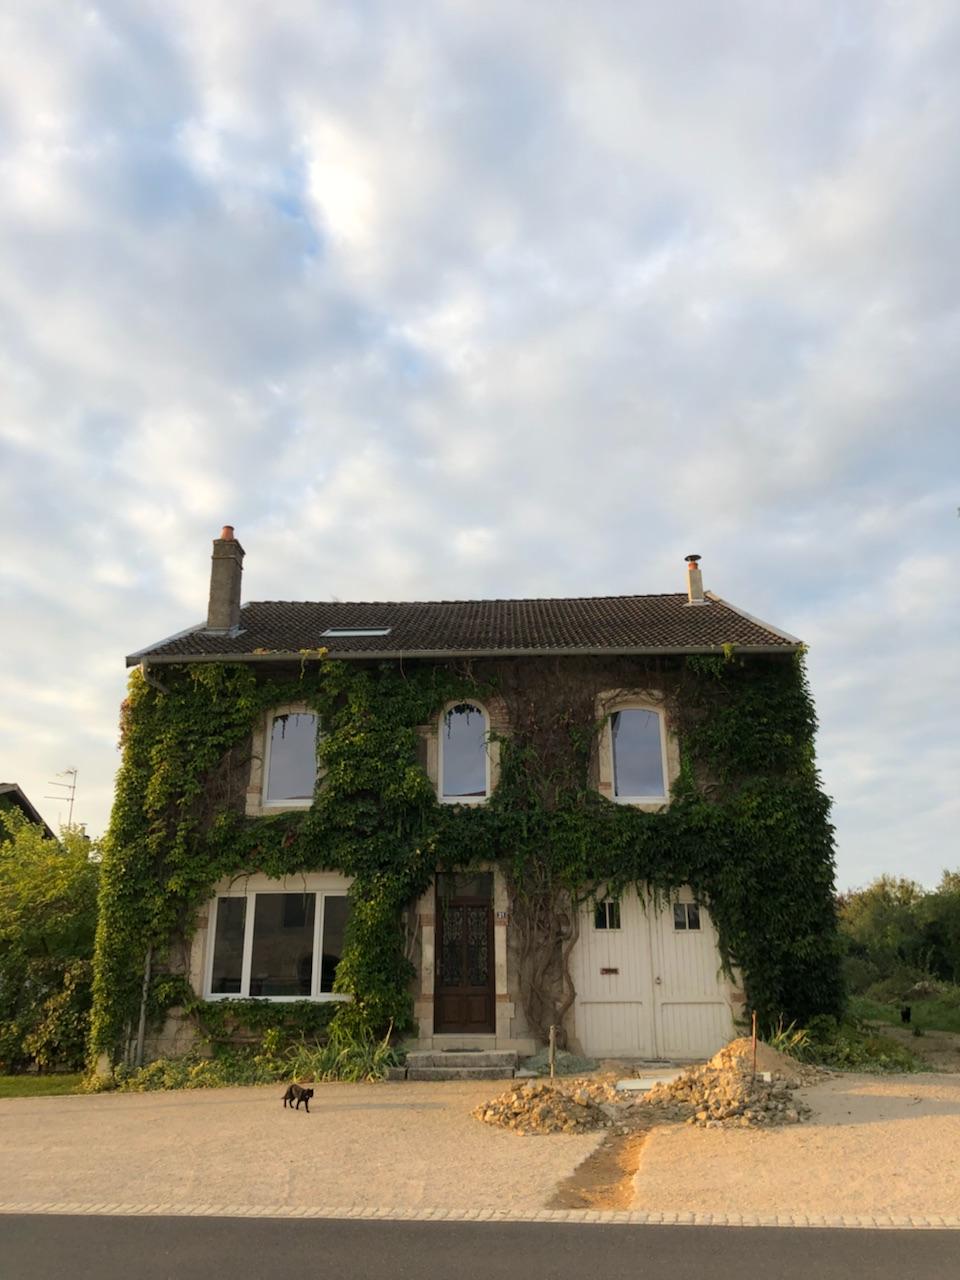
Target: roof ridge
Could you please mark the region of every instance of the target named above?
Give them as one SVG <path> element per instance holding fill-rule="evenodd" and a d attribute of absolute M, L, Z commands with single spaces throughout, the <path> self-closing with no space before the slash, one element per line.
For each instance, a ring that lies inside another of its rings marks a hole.
<path fill-rule="evenodd" d="M 289 605 L 395 607 L 410 605 L 427 605 L 434 606 L 443 604 L 576 603 L 596 601 L 600 602 L 611 601 L 686 598 L 686 592 L 662 592 L 610 595 L 527 597 L 478 597 L 472 598 L 421 600 L 298 600 L 271 599 L 248 601 L 243 604 L 243 609 L 255 605 Z"/>

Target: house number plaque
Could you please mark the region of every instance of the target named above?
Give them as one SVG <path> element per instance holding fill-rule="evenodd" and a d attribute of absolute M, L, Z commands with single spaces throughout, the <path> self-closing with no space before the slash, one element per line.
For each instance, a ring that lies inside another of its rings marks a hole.
<path fill-rule="evenodd" d="M 619 975 L 619 968 L 602 967 L 600 970 L 601 975 Z"/>

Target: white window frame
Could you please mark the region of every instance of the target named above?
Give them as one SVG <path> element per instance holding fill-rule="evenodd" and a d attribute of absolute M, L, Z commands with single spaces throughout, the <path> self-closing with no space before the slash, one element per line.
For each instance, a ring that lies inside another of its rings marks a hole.
<path fill-rule="evenodd" d="M 477 700 L 466 698 L 451 701 L 445 705 L 440 714 L 438 722 L 438 744 L 437 793 L 439 801 L 444 804 L 463 805 L 482 805 L 489 801 L 492 791 L 492 765 L 490 741 L 490 715 L 486 707 Z M 465 797 L 445 796 L 444 791 L 444 754 L 445 720 L 448 713 L 461 705 L 473 707 L 482 714 L 484 726 L 484 745 L 485 791 L 483 797 Z"/>
<path fill-rule="evenodd" d="M 699 904 L 690 900 L 680 899 L 672 902 L 672 926 L 674 934 L 703 933 L 703 907 Z M 679 906 L 683 907 L 685 923 L 683 929 L 677 926 L 675 910 Z M 696 907 L 698 914 L 698 923 L 695 929 L 690 926 L 690 907 Z"/>
<path fill-rule="evenodd" d="M 664 713 L 662 708 L 642 700 L 627 700 L 608 707 L 604 729 L 606 751 L 608 759 L 610 786 L 610 797 L 615 803 L 635 805 L 641 804 L 662 806 L 669 802 L 670 778 L 668 764 L 666 726 Z M 642 710 L 656 715 L 659 731 L 661 773 L 663 781 L 663 792 L 658 795 L 618 795 L 616 789 L 616 767 L 612 723 L 612 718 L 615 713 L 631 710 Z"/>
<path fill-rule="evenodd" d="M 322 960 L 321 947 L 325 900 L 329 897 L 347 897 L 350 881 L 345 878 L 331 875 L 310 875 L 273 880 L 259 874 L 238 882 L 234 882 L 217 889 L 210 902 L 208 920 L 206 955 L 204 970 L 204 999 L 213 1001 L 257 999 L 277 1003 L 291 1003 L 307 1000 L 314 1002 L 348 1002 L 353 998 L 348 994 L 320 991 Z M 311 894 L 316 895 L 313 944 L 313 961 L 310 995 L 250 997 L 250 990 L 256 895 L 264 893 Z M 214 957 L 219 898 L 246 898 L 240 991 L 235 993 L 213 993 L 212 988 Z"/>
<path fill-rule="evenodd" d="M 595 905 L 593 924 L 594 932 L 605 932 L 622 931 L 622 919 L 620 909 L 620 899 L 606 898 L 598 901 Z M 599 927 L 596 919 L 597 911 L 603 907 L 604 925 Z M 617 925 L 611 925 L 611 907 L 617 907 Z"/>
<path fill-rule="evenodd" d="M 309 809 L 315 800 L 313 795 L 309 798 L 268 800 L 268 795 L 273 728 L 275 718 L 296 715 L 313 715 L 316 719 L 318 731 L 315 740 L 315 755 L 316 773 L 314 787 L 314 796 L 321 776 L 319 759 L 317 749 L 323 731 L 319 713 L 305 704 L 295 704 L 268 709 L 264 729 L 263 763 L 260 800 L 260 807 L 262 811 L 276 812 L 297 809 Z"/>

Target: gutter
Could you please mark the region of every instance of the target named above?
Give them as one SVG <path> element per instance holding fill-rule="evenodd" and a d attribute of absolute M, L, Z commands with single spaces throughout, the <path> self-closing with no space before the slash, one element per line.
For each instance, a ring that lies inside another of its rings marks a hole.
<path fill-rule="evenodd" d="M 594 657 L 645 656 L 673 656 L 689 654 L 723 654 L 729 646 L 738 654 L 757 654 L 790 653 L 802 647 L 802 642 L 792 638 L 789 642 L 777 645 L 732 645 L 602 648 L 590 647 L 467 650 L 341 651 L 327 649 L 323 657 L 333 660 L 371 660 L 375 661 L 428 659 L 589 656 Z M 265 663 L 283 661 L 310 660 L 314 650 L 302 651 L 289 650 L 260 654 L 238 653 L 174 654 L 155 654 L 150 657 L 149 665 L 183 665 L 199 663 Z M 147 665 L 138 654 L 126 657 L 126 666 Z"/>

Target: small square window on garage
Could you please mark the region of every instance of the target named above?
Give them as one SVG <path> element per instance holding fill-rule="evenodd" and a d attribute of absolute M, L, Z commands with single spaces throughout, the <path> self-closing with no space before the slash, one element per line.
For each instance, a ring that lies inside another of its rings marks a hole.
<path fill-rule="evenodd" d="M 700 931 L 700 910 L 698 905 L 694 903 L 674 903 L 673 910 L 675 931 Z"/>
<path fill-rule="evenodd" d="M 621 926 L 620 917 L 620 903 L 613 900 L 607 900 L 597 904 L 595 908 L 594 927 L 598 930 L 619 930 Z"/>

